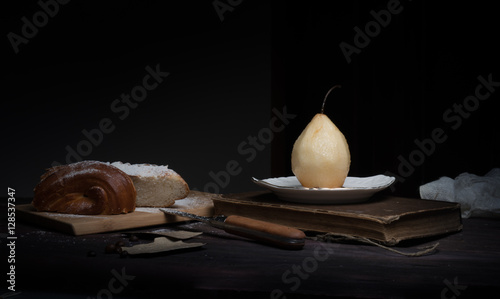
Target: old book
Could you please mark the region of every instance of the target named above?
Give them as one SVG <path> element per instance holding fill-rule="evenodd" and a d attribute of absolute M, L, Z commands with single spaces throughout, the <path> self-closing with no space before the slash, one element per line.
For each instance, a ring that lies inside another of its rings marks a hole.
<path fill-rule="evenodd" d="M 293 203 L 280 200 L 273 194 L 267 191 L 229 194 L 214 198 L 214 207 L 215 215 L 239 215 L 289 226 L 308 231 L 325 232 L 340 236 L 357 237 L 367 238 L 388 245 L 394 245 L 404 240 L 427 237 L 460 231 L 462 227 L 460 205 L 456 203 L 399 197 L 389 196 L 375 196 L 365 203 L 336 205 L 313 205 Z"/>

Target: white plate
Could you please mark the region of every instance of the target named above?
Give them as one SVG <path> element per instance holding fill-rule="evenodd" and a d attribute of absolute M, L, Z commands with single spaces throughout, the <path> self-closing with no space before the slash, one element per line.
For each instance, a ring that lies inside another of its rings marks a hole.
<path fill-rule="evenodd" d="M 309 188 L 303 187 L 295 176 L 271 178 L 261 180 L 254 178 L 251 179 L 258 185 L 270 190 L 283 200 L 292 202 L 312 204 L 338 204 L 357 203 L 366 201 L 374 194 L 390 186 L 395 181 L 395 177 L 380 175 L 366 177 L 347 177 L 342 188 Z"/>

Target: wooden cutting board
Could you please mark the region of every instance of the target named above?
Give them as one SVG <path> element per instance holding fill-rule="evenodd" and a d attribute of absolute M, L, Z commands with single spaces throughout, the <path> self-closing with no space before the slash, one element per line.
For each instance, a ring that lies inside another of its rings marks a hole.
<path fill-rule="evenodd" d="M 143 208 L 139 207 L 132 213 L 116 215 L 80 215 L 44 212 L 39 212 L 30 204 L 16 206 L 16 216 L 21 220 L 69 234 L 76 235 L 81 235 L 99 233 L 143 227 L 185 221 L 190 219 L 172 215 L 166 215 L 157 208 Z M 196 191 L 190 191 L 190 193 L 186 198 L 176 201 L 175 205 L 168 207 L 203 216 L 213 216 L 213 203 L 212 199 L 218 195 Z"/>

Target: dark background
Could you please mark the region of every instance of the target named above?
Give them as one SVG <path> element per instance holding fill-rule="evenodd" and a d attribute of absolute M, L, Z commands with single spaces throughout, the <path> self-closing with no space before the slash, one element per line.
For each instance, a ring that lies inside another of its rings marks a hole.
<path fill-rule="evenodd" d="M 348 64 L 339 46 L 342 41 L 354 45 L 355 27 L 361 28 L 374 19 L 370 12 L 387 9 L 388 1 L 229 1 L 235 5 L 220 18 L 211 1 L 116 1 L 94 2 L 74 0 L 59 6 L 59 12 L 15 53 L 7 37 L 10 31 L 20 35 L 24 17 L 30 20 L 41 9 L 36 0 L 6 5 L 2 11 L 3 60 L 2 73 L 3 96 L 2 105 L 2 157 L 1 180 L 4 185 L 15 189 L 18 196 L 29 197 L 41 174 L 55 161 L 64 163 L 68 145 L 74 149 L 85 138 L 81 131 L 95 129 L 103 118 L 111 119 L 115 127 L 84 159 L 141 163 L 167 164 L 183 176 L 192 188 L 203 190 L 214 180 L 210 172 L 221 175 L 228 162 L 235 159 L 242 171 L 218 186 L 218 192 L 225 193 L 259 189 L 249 180 L 252 176 L 263 178 L 271 176 L 291 175 L 290 156 L 293 143 L 314 114 L 319 112 L 324 95 L 332 85 L 341 84 L 329 97 L 325 112 L 346 136 L 351 152 L 351 177 L 390 173 L 405 179 L 395 183 L 392 193 L 408 196 L 418 196 L 418 186 L 441 176 L 453 177 L 465 171 L 482 175 L 500 164 L 497 113 L 500 91 L 496 91 L 454 129 L 443 118 L 444 112 L 474 93 L 480 75 L 486 78 L 491 74 L 494 81 L 500 81 L 498 34 L 500 22 L 493 5 L 485 1 L 462 4 L 455 2 L 401 1 L 402 12 L 391 16 L 391 20 Z M 141 83 L 148 65 L 153 68 L 157 65 L 170 75 L 122 120 L 110 108 L 111 102 Z M 297 116 L 250 160 L 237 149 L 239 145 L 269 126 L 273 108 L 284 111 Z M 423 157 L 424 161 L 403 176 L 399 167 L 401 159 L 408 159 L 417 148 L 413 140 L 427 140 L 435 128 L 442 128 L 448 138 Z"/>

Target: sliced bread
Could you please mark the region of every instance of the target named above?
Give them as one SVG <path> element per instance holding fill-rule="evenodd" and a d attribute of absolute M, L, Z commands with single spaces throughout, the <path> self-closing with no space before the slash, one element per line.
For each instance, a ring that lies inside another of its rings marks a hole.
<path fill-rule="evenodd" d="M 188 185 L 181 176 L 167 166 L 148 164 L 134 164 L 118 162 L 110 163 L 130 176 L 137 192 L 136 203 L 136 207 L 167 207 L 173 205 L 176 200 L 184 198 L 188 195 L 189 191 Z"/>

